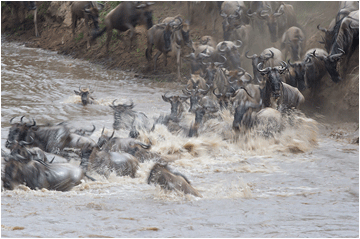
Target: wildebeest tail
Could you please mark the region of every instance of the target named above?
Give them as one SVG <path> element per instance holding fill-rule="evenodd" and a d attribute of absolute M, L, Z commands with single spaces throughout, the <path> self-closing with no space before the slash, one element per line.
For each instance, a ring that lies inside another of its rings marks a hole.
<path fill-rule="evenodd" d="M 94 40 L 98 37 L 102 36 L 104 32 L 105 32 L 107 28 L 105 27 L 100 31 L 94 31 L 92 34 L 92 39 Z"/>

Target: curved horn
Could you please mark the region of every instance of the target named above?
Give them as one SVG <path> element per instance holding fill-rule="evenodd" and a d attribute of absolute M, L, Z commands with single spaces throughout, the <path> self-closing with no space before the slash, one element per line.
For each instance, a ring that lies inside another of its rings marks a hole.
<path fill-rule="evenodd" d="M 262 19 L 263 18 L 269 17 L 270 13 L 269 15 L 268 10 L 262 10 L 259 15 Z"/>
<path fill-rule="evenodd" d="M 264 60 L 267 60 L 274 57 L 274 55 L 273 51 L 269 50 L 270 51 L 270 55 L 267 53 L 266 55 L 265 53 Z"/>
<path fill-rule="evenodd" d="M 327 29 L 320 27 L 320 23 L 317 27 L 317 29 L 323 31 L 321 32 L 327 33 Z"/>
<path fill-rule="evenodd" d="M 103 135 L 105 127 L 103 127 L 101 134 L 102 135 Z"/>
<path fill-rule="evenodd" d="M 10 124 L 12 124 L 12 120 L 18 116 L 16 116 L 10 119 Z"/>
<path fill-rule="evenodd" d="M 30 124 L 26 126 L 32 127 L 36 126 L 36 122 L 33 118 L 32 121 L 33 119 L 33 124 L 31 126 Z"/>
<path fill-rule="evenodd" d="M 253 78 L 252 79 L 251 73 L 250 75 L 247 71 L 246 73 L 247 77 L 248 75 L 250 79 L 246 82 L 249 82 L 247 83 L 252 82 Z"/>
<path fill-rule="evenodd" d="M 335 54 L 329 56 L 329 60 L 332 61 L 338 60 L 339 58 L 345 54 L 345 51 L 339 48 L 338 47 L 339 51 L 341 51 L 342 52 Z"/>
<path fill-rule="evenodd" d="M 240 77 L 244 75 L 246 71 L 244 69 L 240 67 L 237 68 L 241 71 L 236 74 Z"/>
<path fill-rule="evenodd" d="M 34 142 L 34 138 L 30 136 L 30 142 L 24 141 L 20 141 L 19 144 L 22 145 L 29 145 L 33 143 Z"/>
<path fill-rule="evenodd" d="M 23 123 L 23 118 L 26 116 L 22 116 L 20 119 L 20 122 Z"/>
<path fill-rule="evenodd" d="M 217 66 L 221 65 L 226 63 L 227 59 L 224 55 L 221 54 L 220 56 L 224 59 L 224 62 L 220 63 L 222 62 L 214 62 L 214 65 Z"/>
<path fill-rule="evenodd" d="M 247 55 L 249 51 L 248 50 L 245 54 L 245 57 L 249 59 L 253 59 L 258 57 L 257 54 L 252 54 L 254 55 L 250 56 Z"/>
<path fill-rule="evenodd" d="M 288 63 L 291 67 L 295 67 L 295 64 L 291 63 L 290 60 L 291 59 L 288 59 Z"/>
<path fill-rule="evenodd" d="M 283 68 L 279 68 L 279 72 L 280 74 L 283 73 L 287 68 L 288 70 L 288 64 L 284 61 L 282 61 L 281 63 L 281 67 Z"/>
<path fill-rule="evenodd" d="M 251 9 L 248 9 L 246 13 L 246 14 L 248 17 L 252 17 L 258 13 L 256 12 L 251 13 Z"/>
<path fill-rule="evenodd" d="M 227 44 L 225 42 L 221 42 L 223 43 L 219 46 L 219 51 L 224 52 L 225 52 L 227 48 Z M 225 45 L 225 48 L 222 47 Z"/>
<path fill-rule="evenodd" d="M 50 164 L 53 163 L 53 162 L 55 158 L 55 155 L 52 160 L 49 162 Z"/>
<path fill-rule="evenodd" d="M 198 90 L 201 94 L 205 95 L 209 92 L 210 88 L 211 88 L 209 84 L 206 84 L 207 87 L 209 87 L 205 90 L 200 89 Z"/>
<path fill-rule="evenodd" d="M 109 139 L 107 140 L 109 140 L 114 136 L 115 130 L 113 130 L 113 132 Z"/>
<path fill-rule="evenodd" d="M 213 90 L 213 94 L 218 98 L 220 98 L 223 94 L 222 93 L 216 94 L 215 91 L 217 88 L 214 88 Z"/>
<path fill-rule="evenodd" d="M 264 69 L 261 69 L 263 65 L 263 64 L 261 61 L 257 66 L 257 70 L 262 73 L 268 73 L 271 69 L 271 67 L 268 67 Z"/>
<path fill-rule="evenodd" d="M 235 41 L 239 43 L 239 45 L 234 44 L 236 48 L 240 48 L 242 45 L 243 44 L 241 40 L 239 40 Z"/>
<path fill-rule="evenodd" d="M 112 106 L 117 106 L 114 104 L 117 99 L 116 99 L 112 102 Z"/>
<path fill-rule="evenodd" d="M 168 97 L 165 95 L 169 92 L 167 92 L 163 95 L 162 96 L 163 100 L 166 102 L 170 102 L 171 98 L 172 97 Z"/>

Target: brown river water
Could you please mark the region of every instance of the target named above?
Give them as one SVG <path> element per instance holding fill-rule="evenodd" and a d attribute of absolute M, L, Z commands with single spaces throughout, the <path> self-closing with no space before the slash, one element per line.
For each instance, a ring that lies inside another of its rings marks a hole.
<path fill-rule="evenodd" d="M 151 139 L 153 151 L 178 159 L 170 164 L 171 168 L 186 175 L 203 197 L 199 198 L 174 191 L 168 193 L 157 186 L 147 184 L 147 177 L 154 161 L 142 162 L 135 178 L 112 175 L 107 179 L 95 174 L 96 182 L 86 180 L 68 192 L 60 192 L 44 190 L 30 190 L 25 186 L 19 186 L 15 191 L 1 191 L 1 237 L 204 237 L 359 237 L 359 146 L 336 141 L 320 134 L 318 128 L 319 124 L 314 120 L 298 114 L 296 126 L 288 126 L 283 133 L 271 139 L 252 136 L 234 141 L 231 129 L 232 118 L 228 112 L 223 112 L 222 120 L 210 119 L 200 131 L 198 138 L 189 138 L 169 133 L 165 127 L 160 126 L 150 133 L 143 132 L 142 137 Z M 118 71 L 104 70 L 101 66 L 59 55 L 55 52 L 29 48 L 17 43 L 11 43 L 1 40 L 1 145 L 4 150 L 11 117 L 24 115 L 35 119 L 38 124 L 68 122 L 77 127 L 92 128 L 93 123 L 97 129 L 91 137 L 97 141 L 103 126 L 112 133 L 113 111 L 108 105 L 116 98 L 120 102 L 128 102 L 132 99 L 136 105 L 134 109 L 145 113 L 151 119 L 163 113 L 170 113 L 170 104 L 163 101 L 161 95 L 168 91 L 178 95 L 185 86 L 178 83 L 158 82 L 136 78 L 133 73 Z M 80 86 L 91 87 L 99 104 L 83 107 L 74 92 Z M 188 114 L 189 123 L 195 116 Z M 116 132 L 121 136 L 127 132 Z"/>

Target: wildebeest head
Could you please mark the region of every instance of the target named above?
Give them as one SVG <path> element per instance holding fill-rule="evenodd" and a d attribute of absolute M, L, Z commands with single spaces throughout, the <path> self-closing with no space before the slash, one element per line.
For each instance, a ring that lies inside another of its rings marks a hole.
<path fill-rule="evenodd" d="M 140 25 L 146 25 L 147 29 L 149 29 L 153 26 L 152 17 L 152 10 L 150 10 L 150 6 L 154 4 L 152 3 L 144 3 L 137 6 L 136 7 L 139 11 L 140 9 L 139 24 Z"/>
<path fill-rule="evenodd" d="M 182 23 L 183 26 L 181 31 L 182 35 L 183 38 L 185 43 L 188 47 L 192 48 L 192 42 L 190 38 L 190 22 L 187 20 Z"/>
<path fill-rule="evenodd" d="M 205 90 L 197 88 L 199 87 L 197 86 L 194 87 L 196 88 L 191 90 L 186 87 L 185 91 L 182 92 L 190 97 L 190 107 L 189 112 L 195 112 L 199 106 L 199 104 L 201 100 L 209 91 L 211 87 L 207 83 L 207 89 Z"/>
<path fill-rule="evenodd" d="M 13 190 L 17 185 L 21 183 L 21 179 L 23 176 L 22 172 L 20 171 L 20 167 L 22 163 L 19 161 L 24 159 L 25 158 L 20 155 L 10 155 L 8 161 L 5 166 L 4 174 L 2 178 L 4 188 L 8 190 Z"/>
<path fill-rule="evenodd" d="M 254 109 L 261 108 L 262 104 L 262 100 L 261 99 L 259 104 L 253 104 L 255 103 L 249 101 L 243 102 L 235 108 L 235 111 L 233 123 L 233 130 L 234 128 L 235 132 L 239 132 L 241 128 L 242 124 L 243 125 L 248 128 L 250 128 L 254 123 L 252 119 L 251 118 L 252 109 Z"/>
<path fill-rule="evenodd" d="M 103 128 L 101 135 L 98 140 L 97 146 L 98 146 L 100 150 L 107 142 L 113 138 L 115 132 L 114 130 L 111 136 L 106 136 L 108 135 L 104 134 L 104 129 L 106 128 Z"/>
<path fill-rule="evenodd" d="M 338 62 L 345 53 L 346 52 L 339 48 L 340 53 L 336 53 L 331 55 L 325 56 L 320 56 L 316 55 L 315 51 L 313 52 L 313 56 L 325 62 L 325 67 L 330 75 L 332 80 L 336 83 L 342 80 L 337 69 L 338 63 Z"/>
<path fill-rule="evenodd" d="M 238 47 L 239 49 L 242 45 L 242 42 L 239 40 L 237 40 L 238 45 L 232 42 L 223 41 L 223 42 L 218 44 L 218 49 L 221 53 L 225 54 L 227 58 L 227 62 L 226 63 L 227 67 L 226 68 L 232 69 L 236 69 L 241 66 L 240 55 L 238 51 Z"/>
<path fill-rule="evenodd" d="M 5 147 L 10 149 L 11 145 L 10 141 L 11 142 L 13 142 L 17 141 L 17 142 L 26 140 L 28 133 L 28 131 L 31 127 L 36 125 L 36 123 L 33 119 L 33 123 L 27 123 L 23 122 L 24 115 L 23 117 L 22 115 L 20 123 L 12 123 L 12 120 L 16 117 L 13 117 L 10 121 L 11 127 L 10 127 L 7 140 L 5 144 Z"/>
<path fill-rule="evenodd" d="M 272 96 L 276 99 L 280 98 L 282 87 L 282 83 L 281 79 L 280 74 L 283 74 L 288 67 L 287 63 L 283 61 L 281 63 L 282 67 L 268 67 L 264 69 L 262 69 L 263 63 L 259 63 L 257 67 L 258 71 L 263 75 L 266 76 L 266 85 L 270 84 Z"/>
<path fill-rule="evenodd" d="M 272 42 L 276 42 L 277 40 L 277 18 L 285 13 L 283 11 L 271 13 L 271 8 L 272 7 L 268 6 L 269 10 L 262 10 L 260 13 L 260 17 L 266 21 L 269 29 L 271 40 Z"/>
<path fill-rule="evenodd" d="M 261 83 L 262 79 L 260 72 L 257 69 L 258 64 L 260 63 L 264 63 L 271 58 L 275 57 L 274 56 L 274 54 L 270 49 L 270 53 L 263 55 L 262 54 L 258 56 L 257 54 L 254 54 L 250 56 L 248 56 L 248 50 L 245 54 L 245 57 L 252 60 L 252 64 L 254 77 L 259 83 L 260 81 Z"/>
<path fill-rule="evenodd" d="M 120 112 L 124 112 L 124 111 L 133 109 L 134 105 L 132 101 L 131 102 L 130 104 L 120 104 L 116 105 L 114 104 L 117 99 L 116 99 L 111 103 L 113 104 L 109 105 L 111 108 L 117 112 L 122 113 Z"/>
<path fill-rule="evenodd" d="M 289 76 L 290 80 L 289 84 L 292 86 L 296 87 L 301 91 L 305 90 L 306 87 L 305 78 L 306 67 L 305 66 L 306 62 L 297 62 L 291 63 L 289 59 L 288 61 L 289 65 L 291 67 L 289 70 Z"/>
<path fill-rule="evenodd" d="M 93 129 L 92 130 L 80 129 L 76 129 L 74 132 L 74 133 L 79 135 L 82 136 L 91 136 L 93 132 L 94 132 L 96 128 L 94 124 L 93 126 Z"/>
<path fill-rule="evenodd" d="M 79 86 L 79 91 L 74 90 L 75 94 L 80 96 L 81 98 L 82 103 L 84 106 L 90 103 L 91 103 L 91 98 L 93 101 L 93 98 L 89 95 L 93 93 L 93 91 L 89 88 L 81 88 L 81 86 Z"/>
<path fill-rule="evenodd" d="M 88 15 L 88 18 L 92 20 L 94 24 L 95 29 L 97 30 L 99 29 L 98 22 L 99 12 L 103 9 L 104 5 L 100 3 L 95 2 L 91 2 L 91 3 L 85 5 L 84 8 L 84 13 Z"/>
<path fill-rule="evenodd" d="M 163 95 L 162 94 L 162 99 L 166 102 L 170 103 L 171 105 L 171 115 L 176 116 L 178 116 L 182 114 L 184 110 L 183 105 L 182 103 L 190 97 L 188 96 L 166 96 L 167 92 Z"/>
<path fill-rule="evenodd" d="M 220 13 L 223 18 L 222 26 L 223 28 L 223 35 L 224 41 L 228 41 L 231 35 L 231 33 L 235 28 L 241 24 L 240 16 L 238 14 L 232 15 L 228 15 L 224 13 Z"/>

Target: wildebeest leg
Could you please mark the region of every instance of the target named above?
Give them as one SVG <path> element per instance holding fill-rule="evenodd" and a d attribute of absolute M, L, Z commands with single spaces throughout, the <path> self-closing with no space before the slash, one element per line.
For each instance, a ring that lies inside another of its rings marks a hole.
<path fill-rule="evenodd" d="M 177 72 L 178 80 L 181 80 L 180 72 L 181 66 L 181 62 L 180 53 L 181 55 L 180 47 L 178 46 L 176 46 L 177 49 L 176 50 L 177 66 Z"/>
<path fill-rule="evenodd" d="M 34 18 L 35 32 L 35 36 L 38 37 L 39 37 L 39 35 L 37 25 L 37 7 L 34 11 Z"/>
<path fill-rule="evenodd" d="M 112 36 L 112 29 L 108 28 L 110 29 L 107 29 L 107 33 L 106 48 L 106 52 L 110 51 L 109 50 L 109 46 Z"/>
<path fill-rule="evenodd" d="M 87 38 L 87 49 L 91 48 L 90 47 L 90 29 L 88 21 L 88 17 L 86 15 L 85 17 L 85 25 L 87 33 L 86 32 Z"/>
<path fill-rule="evenodd" d="M 158 57 L 163 53 L 160 51 L 159 51 L 155 54 L 154 59 L 154 71 L 156 71 L 156 66 Z"/>
<path fill-rule="evenodd" d="M 129 23 L 128 23 L 124 25 L 130 29 L 130 44 L 128 48 L 129 50 L 130 51 L 132 47 L 132 43 L 134 38 L 135 38 L 135 28 Z"/>

